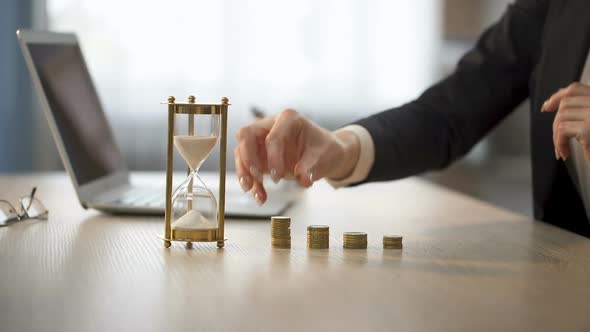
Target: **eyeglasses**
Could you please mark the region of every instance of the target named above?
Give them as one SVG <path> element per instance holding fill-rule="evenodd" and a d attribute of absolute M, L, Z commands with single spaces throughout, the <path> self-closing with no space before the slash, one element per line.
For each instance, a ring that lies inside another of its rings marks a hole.
<path fill-rule="evenodd" d="M 35 196 L 37 188 L 34 187 L 29 196 L 24 196 L 19 199 L 19 208 L 17 209 L 9 202 L 5 200 L 0 200 L 0 227 L 9 225 L 21 221 L 29 219 L 33 219 L 46 220 L 48 217 L 48 211 L 45 207 Z"/>

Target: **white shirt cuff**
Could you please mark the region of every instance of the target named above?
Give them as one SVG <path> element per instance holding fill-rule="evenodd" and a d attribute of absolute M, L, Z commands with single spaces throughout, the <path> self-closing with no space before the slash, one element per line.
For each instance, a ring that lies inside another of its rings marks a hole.
<path fill-rule="evenodd" d="M 360 144 L 360 148 L 359 159 L 352 172 L 349 176 L 343 179 L 333 180 L 335 179 L 326 179 L 327 181 L 332 187 L 337 188 L 343 187 L 351 184 L 360 182 L 366 179 L 373 165 L 375 157 L 375 152 L 374 143 L 370 134 L 365 128 L 359 125 L 350 125 L 337 130 L 338 131 L 350 131 L 358 137 Z"/>

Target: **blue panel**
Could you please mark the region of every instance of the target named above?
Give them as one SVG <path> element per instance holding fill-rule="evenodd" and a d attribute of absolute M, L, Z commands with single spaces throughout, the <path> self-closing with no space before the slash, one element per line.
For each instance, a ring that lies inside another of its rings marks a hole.
<path fill-rule="evenodd" d="M 0 119 L 0 172 L 13 171 L 26 171 L 32 169 L 32 154 L 33 134 L 31 90 L 30 80 L 16 38 L 16 28 L 30 28 L 32 15 L 32 0 L 1 0 L 0 5 Z"/>

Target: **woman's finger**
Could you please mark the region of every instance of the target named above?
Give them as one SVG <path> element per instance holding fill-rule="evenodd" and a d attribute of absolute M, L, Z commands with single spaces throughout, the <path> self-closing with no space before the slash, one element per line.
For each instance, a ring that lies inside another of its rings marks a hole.
<path fill-rule="evenodd" d="M 558 150 L 559 155 L 566 161 L 570 154 L 571 153 L 569 143 L 570 139 L 574 137 L 579 137 L 583 131 L 584 122 L 576 121 L 572 121 L 568 122 L 561 122 L 557 127 L 556 139 L 554 142 Z"/>
<path fill-rule="evenodd" d="M 267 154 L 267 165 L 270 175 L 274 182 L 278 182 L 282 178 L 289 172 L 287 162 L 297 156 L 287 156 L 288 153 L 292 153 L 297 150 L 294 146 L 299 143 L 297 139 L 301 126 L 301 117 L 296 111 L 288 109 L 284 111 L 277 117 L 273 126 L 266 137 L 265 142 L 265 146 Z"/>
<path fill-rule="evenodd" d="M 236 173 L 241 187 L 244 192 L 248 192 L 252 188 L 253 182 L 251 175 L 243 164 L 241 160 L 239 146 L 234 151 L 234 156 L 236 168 Z"/>
<path fill-rule="evenodd" d="M 259 140 L 264 139 L 267 133 L 266 129 L 253 126 L 247 126 L 238 130 L 237 138 L 239 143 L 240 158 L 244 166 L 251 176 L 257 181 L 261 183 L 264 169 L 262 159 L 265 155 L 265 153 L 259 149 Z"/>
<path fill-rule="evenodd" d="M 542 107 L 542 111 L 549 112 L 557 111 L 562 100 L 567 97 L 584 96 L 590 96 L 590 86 L 578 82 L 574 82 L 567 87 L 560 89 L 555 93 L 544 103 Z"/>
<path fill-rule="evenodd" d="M 252 193 L 254 198 L 259 205 L 261 205 L 265 203 L 267 199 L 267 194 L 265 189 L 262 183 L 255 180 L 252 189 Z"/>
<path fill-rule="evenodd" d="M 322 159 L 331 159 L 328 151 L 323 152 L 309 146 L 304 152 L 300 159 L 295 166 L 295 172 L 299 185 L 308 188 L 316 181 L 322 178 L 326 174 L 325 165 L 326 163 L 321 162 Z"/>
<path fill-rule="evenodd" d="M 562 98 L 559 104 L 559 110 L 566 108 L 569 109 L 590 108 L 590 96 L 586 95 L 582 95 L 584 96 L 580 96 L 566 97 Z"/>
<path fill-rule="evenodd" d="M 590 106 L 585 108 L 574 106 L 576 105 L 580 105 L 582 104 L 576 104 L 572 102 L 568 102 L 567 105 L 571 105 L 568 107 L 564 107 L 563 101 L 559 110 L 554 119 L 553 124 L 553 139 L 555 143 L 557 140 L 556 134 L 558 130 L 557 129 L 560 123 L 566 122 L 577 121 L 583 121 L 590 120 Z M 555 146 L 556 152 L 556 158 L 560 155 L 557 145 Z"/>

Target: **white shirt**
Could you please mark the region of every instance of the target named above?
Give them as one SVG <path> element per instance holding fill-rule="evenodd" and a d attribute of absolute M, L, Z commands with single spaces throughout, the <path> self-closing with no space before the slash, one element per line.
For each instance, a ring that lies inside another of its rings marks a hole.
<path fill-rule="evenodd" d="M 335 188 L 339 188 L 351 184 L 360 182 L 366 179 L 374 163 L 375 155 L 374 143 L 370 134 L 365 128 L 359 125 L 350 125 L 337 130 L 340 131 L 349 131 L 356 135 L 360 142 L 359 159 L 350 176 L 346 178 L 338 180 L 328 179 L 326 180 Z"/>

